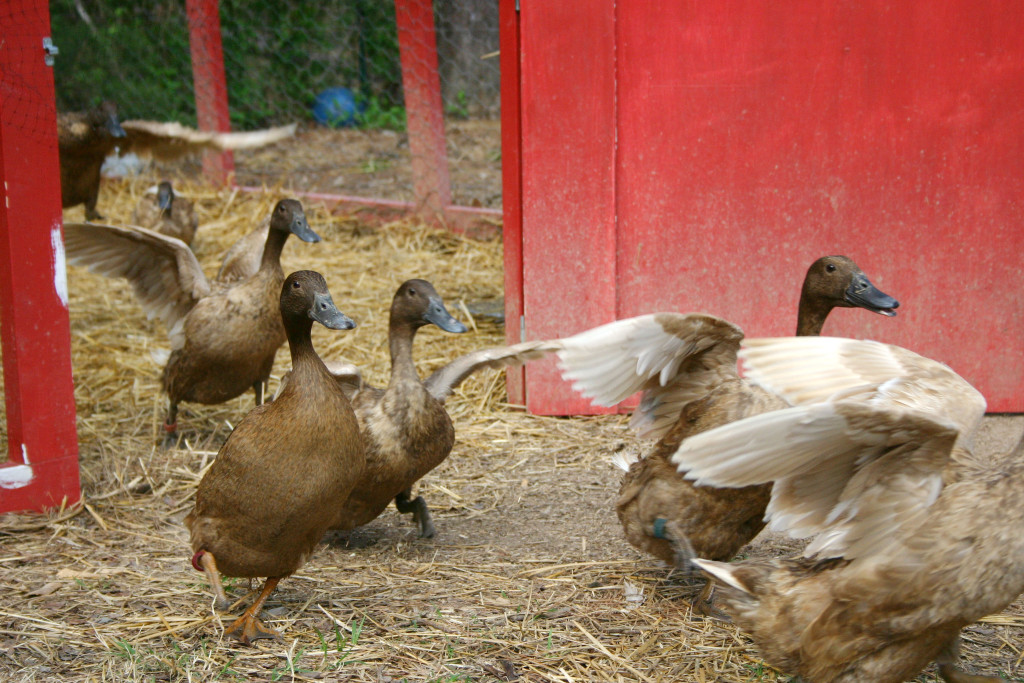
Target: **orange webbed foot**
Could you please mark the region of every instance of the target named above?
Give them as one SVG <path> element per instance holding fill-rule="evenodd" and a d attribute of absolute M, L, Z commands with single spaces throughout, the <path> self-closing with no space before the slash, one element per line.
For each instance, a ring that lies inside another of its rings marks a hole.
<path fill-rule="evenodd" d="M 939 672 L 942 679 L 949 683 L 1004 683 L 1005 679 L 999 677 L 995 677 L 967 674 L 951 664 L 945 663 L 939 665 Z"/>
<path fill-rule="evenodd" d="M 264 625 L 257 617 L 247 611 L 247 612 L 233 622 L 225 631 L 226 635 L 236 638 L 243 644 L 247 645 L 258 639 L 273 639 L 278 640 L 282 639 L 281 633 Z"/>
<path fill-rule="evenodd" d="M 236 638 L 242 643 L 247 645 L 258 639 L 282 639 L 281 634 L 277 631 L 266 627 L 257 617 L 261 610 L 266 599 L 275 588 L 281 577 L 269 577 L 256 601 L 237 619 L 226 629 L 225 634 Z"/>

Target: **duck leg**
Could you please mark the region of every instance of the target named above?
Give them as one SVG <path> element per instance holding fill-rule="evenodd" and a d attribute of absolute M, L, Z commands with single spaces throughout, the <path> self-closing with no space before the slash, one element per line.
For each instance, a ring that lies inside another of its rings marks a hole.
<path fill-rule="evenodd" d="M 227 610 L 231 603 L 224 592 L 219 572 L 217 568 L 214 555 L 208 551 L 203 550 L 197 553 L 193 561 L 193 565 L 202 570 L 206 575 L 210 586 L 215 596 L 215 605 L 218 610 Z"/>
<path fill-rule="evenodd" d="M 696 555 L 686 534 L 674 530 L 675 526 L 672 522 L 667 522 L 664 536 L 672 545 L 674 549 L 674 566 L 688 576 L 692 576 L 695 570 L 692 560 Z M 692 610 L 706 617 L 716 617 L 723 618 L 728 621 L 728 617 L 713 607 L 712 600 L 715 583 L 712 578 L 706 578 L 706 582 L 703 588 L 692 604 Z"/>
<path fill-rule="evenodd" d="M 271 639 L 280 639 L 281 635 L 278 631 L 271 629 L 263 624 L 257 617 L 260 612 L 265 601 L 283 577 L 268 577 L 260 594 L 251 606 L 225 630 L 225 634 L 236 638 L 244 644 L 249 644 L 254 640 L 266 638 Z"/>
<path fill-rule="evenodd" d="M 103 221 L 104 217 L 96 209 L 98 198 L 100 179 L 100 167 L 96 167 L 95 181 L 92 185 L 93 189 L 89 191 L 89 196 L 84 203 L 86 220 L 92 222 Z"/>
<path fill-rule="evenodd" d="M 412 513 L 414 521 L 419 525 L 421 531 L 420 536 L 424 538 L 430 538 L 434 537 L 436 530 L 433 524 L 425 499 L 421 496 L 411 499 L 411 488 L 399 493 L 395 498 L 395 503 L 396 507 L 400 513 Z"/>
<path fill-rule="evenodd" d="M 943 648 L 936 660 L 941 678 L 948 683 L 996 683 L 1005 682 L 1004 678 L 968 674 L 960 670 L 956 665 L 959 658 L 959 634 Z"/>
<path fill-rule="evenodd" d="M 169 400 L 169 405 L 167 415 L 165 419 L 164 426 L 165 434 L 163 442 L 163 447 L 168 448 L 175 446 L 178 440 L 177 423 L 177 413 L 178 411 L 177 402 L 173 400 Z"/>
<path fill-rule="evenodd" d="M 255 405 L 258 406 L 263 404 L 264 400 L 266 386 L 264 380 L 257 380 L 253 385 L 253 389 L 255 397 Z"/>

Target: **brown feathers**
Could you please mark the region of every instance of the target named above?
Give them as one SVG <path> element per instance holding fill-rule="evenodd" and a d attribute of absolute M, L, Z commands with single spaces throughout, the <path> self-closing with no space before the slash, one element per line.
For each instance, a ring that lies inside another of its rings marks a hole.
<path fill-rule="evenodd" d="M 320 241 L 307 224 L 301 204 L 295 199 L 283 199 L 274 207 L 259 269 L 247 279 L 229 283 L 215 281 L 211 288 L 194 255 L 182 241 L 143 229 L 89 224 L 64 224 L 68 263 L 89 266 L 91 270 L 108 276 L 128 278 L 148 315 L 161 317 L 168 329 L 173 350 L 163 372 L 163 385 L 169 396 L 169 409 L 165 427 L 170 434 L 176 430 L 177 402 L 220 403 L 253 388 L 259 404 L 278 348 L 286 339 L 277 306 L 284 277 L 279 256 L 290 233 L 306 241 Z"/>
<path fill-rule="evenodd" d="M 443 403 L 457 385 L 478 369 L 519 364 L 554 350 L 554 346 L 541 342 L 479 350 L 460 357 L 435 372 L 424 382 L 419 379 L 412 357 L 413 338 L 420 326 L 434 324 L 449 332 L 463 332 L 467 329 L 449 314 L 433 286 L 424 280 L 409 280 L 401 285 L 394 296 L 390 313 L 389 340 L 392 376 L 385 390 L 366 385 L 355 366 L 337 366 L 336 379 L 352 399 L 366 448 L 367 468 L 364 480 L 340 506 L 341 516 L 337 528 L 350 529 L 373 521 L 393 499 L 400 512 L 412 512 L 423 537 L 433 536 L 435 532 L 424 498 L 411 498 L 411 486 L 448 456 L 454 443 L 454 428 Z"/>
<path fill-rule="evenodd" d="M 362 443 L 351 405 L 314 351 L 309 333 L 314 319 L 332 329 L 349 329 L 355 325 L 335 308 L 322 276 L 309 270 L 292 274 L 279 289 L 280 311 L 287 333 L 293 366 L 290 384 L 272 403 L 257 406 L 237 425 L 199 485 L 194 508 L 186 519 L 194 552 L 200 558 L 207 553 L 215 557 L 211 578 L 220 570 L 229 576 L 283 578 L 305 564 L 323 534 L 334 521 L 337 500 L 345 498 L 358 481 L 364 466 Z M 257 624 L 258 601 L 236 624 L 235 633 L 245 642 L 257 637 L 272 637 L 276 634 Z"/>
<path fill-rule="evenodd" d="M 945 680 L 967 680 L 955 669 L 959 629 L 1011 603 L 1024 588 L 1024 464 L 1011 453 L 994 459 L 974 458 L 967 447 L 986 405 L 978 392 L 949 368 L 901 348 L 870 342 L 822 338 L 759 340 L 746 360 L 754 373 L 785 386 L 791 396 L 814 396 L 824 390 L 822 377 L 834 377 L 839 393 L 826 402 L 814 401 L 740 421 L 687 439 L 673 458 L 689 476 L 709 487 L 774 481 L 768 512 L 773 527 L 797 536 L 816 535 L 804 558 L 727 564 L 695 559 L 696 565 L 727 583 L 725 602 L 736 623 L 749 632 L 768 663 L 813 682 L 869 681 L 896 683 L 909 679 L 935 659 Z"/>
<path fill-rule="evenodd" d="M 788 407 L 789 403 L 779 395 L 739 378 L 736 356 L 744 334 L 737 326 L 709 315 L 660 313 L 614 322 L 560 341 L 563 375 L 582 394 L 602 405 L 613 405 L 640 390 L 644 394 L 631 422 L 643 436 L 659 439 L 647 456 L 632 464 L 624 477 L 616 509 L 628 540 L 635 546 L 671 563 L 690 555 L 728 560 L 761 530 L 770 486 L 765 484 L 735 488 L 703 488 L 683 478 L 668 461 L 679 445 L 688 437 L 749 416 Z M 891 316 L 899 303 L 876 289 L 850 258 L 830 255 L 813 262 L 804 280 L 798 320 L 798 334 L 818 335 L 829 310 L 837 306 L 860 307 Z"/>

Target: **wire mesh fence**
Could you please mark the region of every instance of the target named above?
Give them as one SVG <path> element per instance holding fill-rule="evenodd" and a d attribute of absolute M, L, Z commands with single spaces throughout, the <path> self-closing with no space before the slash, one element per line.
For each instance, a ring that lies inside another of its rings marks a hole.
<path fill-rule="evenodd" d="M 293 177 L 309 191 L 410 200 L 409 157 L 395 3 L 385 0 L 328 0 L 324 2 L 220 0 L 219 17 L 231 127 L 237 131 L 300 122 L 299 143 L 306 139 L 322 154 L 307 153 L 291 164 L 257 155 L 242 155 L 236 159 L 239 184 L 290 184 Z M 198 124 L 189 38 L 189 19 L 185 0 L 50 0 L 53 41 L 61 48 L 54 67 L 58 108 L 63 111 L 83 110 L 107 99 L 117 101 L 122 117 Z M 437 0 L 434 4 L 438 65 L 455 203 L 500 207 L 500 174 L 498 38 L 498 0 Z M 353 147 L 352 159 L 340 159 L 323 151 L 331 147 Z"/>

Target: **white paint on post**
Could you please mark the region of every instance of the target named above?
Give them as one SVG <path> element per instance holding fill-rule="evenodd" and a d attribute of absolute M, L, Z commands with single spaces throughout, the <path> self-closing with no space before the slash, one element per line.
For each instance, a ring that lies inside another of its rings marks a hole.
<path fill-rule="evenodd" d="M 28 459 L 27 449 L 24 443 L 22 446 L 23 463 L 19 464 L 0 467 L 0 489 L 14 489 L 23 487 L 29 484 L 33 478 L 33 472 Z"/>
<path fill-rule="evenodd" d="M 62 236 L 61 223 L 57 222 L 51 230 L 51 241 L 54 258 L 53 264 L 54 274 L 54 284 L 56 292 L 65 309 L 68 309 L 68 290 L 66 264 L 65 251 Z"/>

